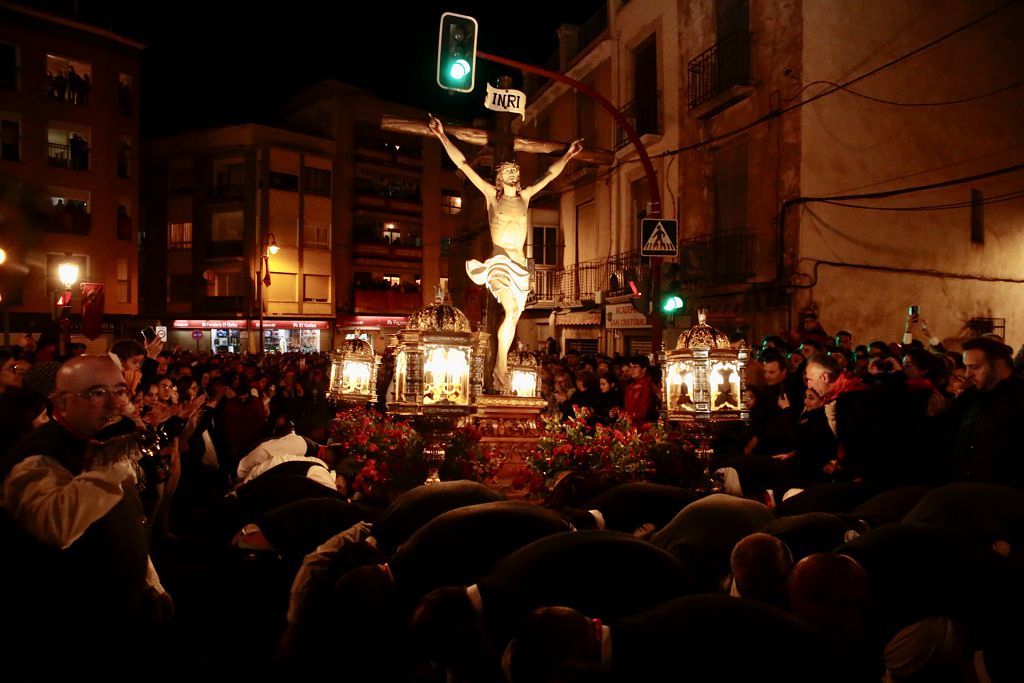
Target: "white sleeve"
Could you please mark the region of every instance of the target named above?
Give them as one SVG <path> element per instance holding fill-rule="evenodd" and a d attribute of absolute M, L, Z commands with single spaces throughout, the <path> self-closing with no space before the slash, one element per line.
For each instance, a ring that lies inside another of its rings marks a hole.
<path fill-rule="evenodd" d="M 254 449 L 239 461 L 237 468 L 237 475 L 239 480 L 243 481 L 248 478 L 253 469 L 267 460 L 271 457 L 269 452 L 261 445 Z"/>
<path fill-rule="evenodd" d="M 104 468 L 87 472 L 74 476 L 54 459 L 43 456 L 31 456 L 16 464 L 3 483 L 3 504 L 18 525 L 44 544 L 64 549 L 74 543 L 88 528 L 91 524 L 106 515 L 123 497 L 121 483 L 127 479 L 134 481 L 134 473 L 129 462 L 120 461 Z"/>
<path fill-rule="evenodd" d="M 159 576 L 151 558 L 147 555 L 147 567 L 146 584 L 152 588 L 158 593 L 167 593 L 160 581 Z"/>
<path fill-rule="evenodd" d="M 359 522 L 348 529 L 336 535 L 305 556 L 303 563 L 296 575 L 291 588 L 286 620 L 292 624 L 299 623 L 307 601 L 314 585 L 318 579 L 328 572 L 334 559 L 345 545 L 366 540 L 371 534 L 371 526 L 365 522 Z"/>

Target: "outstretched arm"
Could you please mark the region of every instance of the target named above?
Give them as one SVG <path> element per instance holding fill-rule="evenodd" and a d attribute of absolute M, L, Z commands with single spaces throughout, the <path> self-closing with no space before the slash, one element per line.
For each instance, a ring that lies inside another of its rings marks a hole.
<path fill-rule="evenodd" d="M 486 197 L 494 195 L 495 191 L 494 185 L 485 181 L 467 162 L 465 156 L 451 141 L 445 133 L 441 121 L 430 113 L 428 127 L 440 141 L 445 151 L 455 164 Z"/>
<path fill-rule="evenodd" d="M 542 176 L 532 185 L 522 190 L 520 194 L 527 200 L 534 195 L 538 193 L 559 175 L 563 172 L 569 161 L 583 151 L 583 139 L 577 139 L 571 143 L 566 153 L 557 161 L 550 166 L 543 176 Z"/>

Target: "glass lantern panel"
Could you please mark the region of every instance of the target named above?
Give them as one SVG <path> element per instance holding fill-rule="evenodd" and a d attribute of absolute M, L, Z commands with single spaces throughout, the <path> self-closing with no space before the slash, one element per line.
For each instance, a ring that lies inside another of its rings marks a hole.
<path fill-rule="evenodd" d="M 511 382 L 514 395 L 522 397 L 535 397 L 536 393 L 536 388 L 537 372 L 528 370 L 513 370 L 511 374 L 512 376 Z"/>
<path fill-rule="evenodd" d="M 668 365 L 667 400 L 669 410 L 690 412 L 694 411 L 693 391 L 694 387 L 694 373 L 691 364 L 687 362 L 669 361 Z"/>
<path fill-rule="evenodd" d="M 344 360 L 342 373 L 343 377 L 342 392 L 348 394 L 365 394 L 369 393 L 371 366 L 367 361 L 349 360 Z"/>
<path fill-rule="evenodd" d="M 406 352 L 402 350 L 397 353 L 395 364 L 395 401 L 405 401 L 406 386 L 408 367 L 408 361 Z"/>
<path fill-rule="evenodd" d="M 738 410 L 741 402 L 740 381 L 740 374 L 738 366 L 735 362 L 717 361 L 712 364 L 710 375 L 711 411 L 724 410 Z"/>
<path fill-rule="evenodd" d="M 337 360 L 333 360 L 331 365 L 330 382 L 330 390 L 333 392 L 341 392 L 341 373 L 339 372 L 340 364 Z"/>
<path fill-rule="evenodd" d="M 424 348 L 423 387 L 423 404 L 449 404 L 468 405 L 469 389 L 470 367 L 468 350 L 464 348 L 433 345 L 426 345 Z"/>

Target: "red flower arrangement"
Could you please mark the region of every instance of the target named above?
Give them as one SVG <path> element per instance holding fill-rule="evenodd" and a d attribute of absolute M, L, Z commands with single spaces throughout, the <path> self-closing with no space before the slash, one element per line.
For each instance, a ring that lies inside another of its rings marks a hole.
<path fill-rule="evenodd" d="M 368 408 L 357 408 L 339 412 L 330 427 L 330 443 L 342 446 L 343 454 L 336 470 L 350 482 L 350 493 L 360 498 L 385 496 L 413 488 L 423 483 L 428 471 L 428 465 L 423 455 L 423 440 L 408 422 Z M 481 435 L 472 425 L 456 428 L 452 434 L 440 472 L 443 479 L 467 479 L 483 482 L 493 479 L 499 463 L 481 446 Z"/>
<path fill-rule="evenodd" d="M 513 484 L 517 488 L 527 488 L 530 494 L 544 499 L 547 503 L 557 506 L 567 502 L 559 492 L 568 486 L 578 489 L 575 498 L 584 498 L 610 486 L 635 480 L 653 480 L 687 486 L 700 485 L 704 471 L 703 465 L 695 455 L 693 443 L 677 432 L 667 432 L 659 422 L 639 431 L 625 416 L 609 425 L 589 425 L 585 415 L 578 414 L 564 422 L 556 418 L 545 418 L 546 435 L 539 440 L 536 451 L 527 459 L 526 467 Z"/>

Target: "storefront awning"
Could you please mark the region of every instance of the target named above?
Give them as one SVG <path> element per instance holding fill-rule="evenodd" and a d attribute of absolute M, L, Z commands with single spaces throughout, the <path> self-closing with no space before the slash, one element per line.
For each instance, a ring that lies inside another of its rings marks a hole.
<path fill-rule="evenodd" d="M 594 310 L 584 311 L 560 312 L 555 312 L 555 324 L 558 326 L 601 326 L 601 312 L 599 308 Z"/>
<path fill-rule="evenodd" d="M 337 317 L 337 326 L 340 328 L 403 328 L 407 326 L 409 321 L 407 316 L 346 315 L 345 315 Z"/>
<path fill-rule="evenodd" d="M 182 320 L 173 320 L 172 327 L 176 329 L 254 329 L 258 330 L 260 324 L 259 320 L 236 319 L 232 320 Z M 330 329 L 330 322 L 323 320 L 285 320 L 273 318 L 264 318 L 263 323 L 264 330 L 283 329 L 297 330 L 308 329 L 314 329 L 325 330 Z"/>

